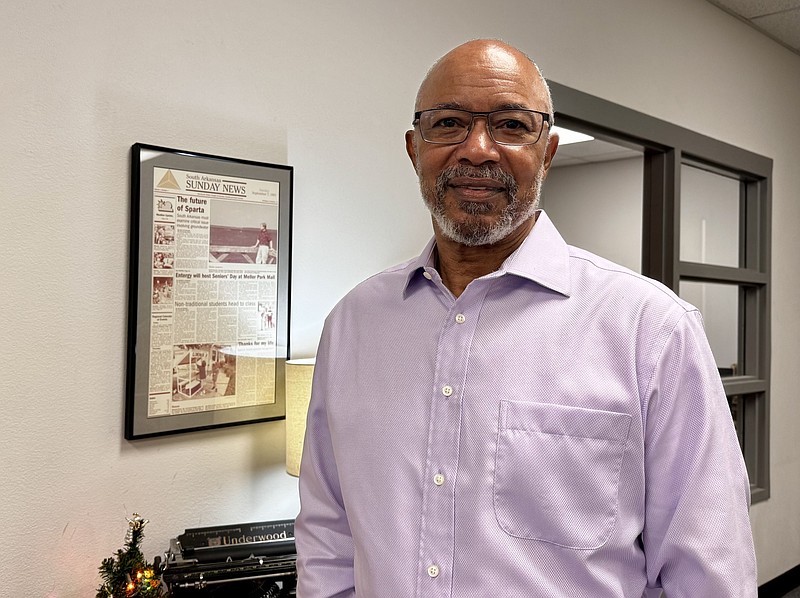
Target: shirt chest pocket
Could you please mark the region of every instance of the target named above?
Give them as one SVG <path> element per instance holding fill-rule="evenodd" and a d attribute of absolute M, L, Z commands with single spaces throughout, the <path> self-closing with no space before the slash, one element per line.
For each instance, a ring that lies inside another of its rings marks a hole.
<path fill-rule="evenodd" d="M 608 540 L 616 524 L 620 472 L 631 422 L 631 415 L 559 405 L 512 401 L 501 401 L 493 487 L 495 516 L 502 530 L 515 537 L 552 543 L 568 548 L 589 550 L 599 548 Z"/>

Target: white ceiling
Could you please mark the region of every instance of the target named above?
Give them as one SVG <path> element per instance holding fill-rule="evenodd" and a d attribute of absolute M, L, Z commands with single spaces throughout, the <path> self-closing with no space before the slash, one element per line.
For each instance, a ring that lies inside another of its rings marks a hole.
<path fill-rule="evenodd" d="M 591 141 L 563 145 L 559 145 L 553 163 L 553 167 L 572 166 L 586 164 L 592 162 L 601 162 L 642 156 L 642 152 L 633 150 L 611 143 L 595 139 Z"/>
<path fill-rule="evenodd" d="M 707 0 L 712 4 L 737 17 L 772 39 L 800 56 L 800 0 Z"/>

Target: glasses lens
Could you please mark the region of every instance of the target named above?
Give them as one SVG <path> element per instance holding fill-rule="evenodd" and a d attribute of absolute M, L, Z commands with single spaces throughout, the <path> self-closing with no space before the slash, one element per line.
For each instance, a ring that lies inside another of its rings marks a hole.
<path fill-rule="evenodd" d="M 489 124 L 494 140 L 499 143 L 514 145 L 532 144 L 539 140 L 543 125 L 543 116 L 536 112 L 521 110 L 505 110 L 491 113 L 489 117 Z"/>
<path fill-rule="evenodd" d="M 542 115 L 536 112 L 524 110 L 503 110 L 489 113 L 488 124 L 493 140 L 498 143 L 512 145 L 524 145 L 536 143 L 541 135 L 544 120 Z M 423 111 L 420 115 L 419 124 L 421 133 L 424 140 L 432 143 L 455 144 L 463 142 L 468 136 L 473 120 L 473 113 L 466 111 L 451 109 L 434 109 Z"/>
<path fill-rule="evenodd" d="M 445 109 L 424 111 L 420 116 L 420 131 L 424 140 L 434 143 L 459 143 L 465 140 L 468 134 L 472 119 L 471 113 L 459 110 Z"/>

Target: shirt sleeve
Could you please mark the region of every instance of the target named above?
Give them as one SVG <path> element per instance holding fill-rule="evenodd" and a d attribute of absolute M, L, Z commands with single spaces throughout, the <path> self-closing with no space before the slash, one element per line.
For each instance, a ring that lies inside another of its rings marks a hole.
<path fill-rule="evenodd" d="M 646 558 L 648 588 L 662 587 L 669 598 L 749 598 L 757 596 L 756 563 L 748 511 L 750 499 L 749 482 L 728 405 L 715 362 L 707 341 L 699 312 L 689 311 L 680 319 L 664 345 L 649 386 L 645 436 L 646 522 L 642 538 Z"/>
<path fill-rule="evenodd" d="M 349 524 L 343 502 L 327 415 L 327 402 L 329 391 L 328 335 L 324 331 L 316 361 L 300 471 L 299 485 L 301 508 L 295 524 L 298 575 L 297 598 L 351 598 L 355 596 L 354 581 L 354 547 Z"/>

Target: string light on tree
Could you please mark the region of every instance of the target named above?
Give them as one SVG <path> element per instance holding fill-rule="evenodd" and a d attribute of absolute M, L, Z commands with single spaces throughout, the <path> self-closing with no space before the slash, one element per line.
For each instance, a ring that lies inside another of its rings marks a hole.
<path fill-rule="evenodd" d="M 99 568 L 103 583 L 97 591 L 96 598 L 155 598 L 163 595 L 163 587 L 151 564 L 146 561 L 140 547 L 143 536 L 143 530 L 148 521 L 135 512 L 131 518 L 127 519 L 129 526 L 125 539 L 125 546 L 117 551 L 114 556 L 104 559 Z"/>

